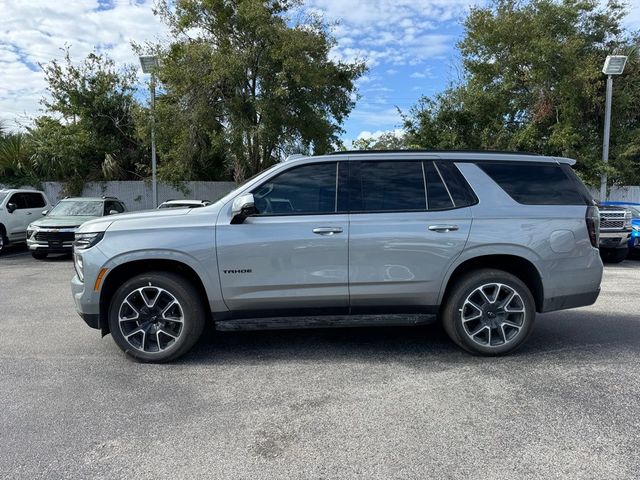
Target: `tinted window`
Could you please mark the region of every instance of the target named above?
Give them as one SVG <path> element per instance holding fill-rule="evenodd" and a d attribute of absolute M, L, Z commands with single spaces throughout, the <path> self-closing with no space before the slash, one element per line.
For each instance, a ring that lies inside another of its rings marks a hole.
<path fill-rule="evenodd" d="M 253 192 L 256 207 L 259 214 L 272 215 L 305 214 L 313 214 L 334 213 L 336 208 L 336 173 L 337 165 L 334 161 L 297 167 L 286 171 L 256 188 Z"/>
<path fill-rule="evenodd" d="M 350 210 L 363 212 L 372 211 L 400 211 L 425 210 L 426 206 L 424 181 L 422 167 L 422 163 L 418 161 L 372 161 L 370 162 L 351 162 L 350 166 L 351 178 L 349 192 Z"/>
<path fill-rule="evenodd" d="M 476 164 L 507 192 L 513 199 L 522 204 L 539 205 L 583 205 L 587 203 L 583 195 L 577 187 L 575 181 L 567 176 L 559 165 L 553 164 L 507 163 L 480 162 Z"/>
<path fill-rule="evenodd" d="M 43 196 L 39 193 L 24 193 L 25 200 L 28 208 L 42 208 L 46 206 Z"/>
<path fill-rule="evenodd" d="M 19 209 L 24 209 L 28 208 L 27 205 L 26 198 L 24 193 L 16 193 L 11 196 L 11 197 L 7 203 L 12 203 L 16 205 L 18 210 Z"/>
<path fill-rule="evenodd" d="M 456 207 L 463 207 L 475 204 L 478 200 L 464 177 L 452 162 L 436 162 L 437 167 L 447 186 Z"/>
<path fill-rule="evenodd" d="M 424 164 L 426 180 L 427 180 L 428 204 L 430 210 L 447 209 L 453 208 L 454 205 L 440 174 L 433 162 L 425 162 Z"/>

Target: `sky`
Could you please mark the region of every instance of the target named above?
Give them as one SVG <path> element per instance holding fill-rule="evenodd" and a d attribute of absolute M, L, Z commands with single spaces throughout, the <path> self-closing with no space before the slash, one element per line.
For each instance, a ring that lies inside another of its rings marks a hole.
<path fill-rule="evenodd" d="M 337 44 L 331 53 L 333 58 L 343 60 L 363 59 L 370 69 L 357 83 L 360 99 L 345 124 L 343 138 L 347 143 L 358 138 L 377 136 L 382 132 L 399 129 L 401 121 L 397 108 L 406 111 L 423 95 L 433 96 L 459 77 L 459 60 L 455 46 L 462 34 L 461 22 L 471 5 L 482 4 L 485 0 L 307 0 L 304 7 L 320 14 L 332 25 Z M 29 124 L 31 118 L 41 113 L 40 100 L 45 92 L 46 84 L 39 64 L 62 56 L 62 47 L 69 46 L 72 59 L 79 61 L 94 50 L 107 54 L 119 64 L 139 64 L 130 42 L 167 41 L 167 29 L 152 12 L 153 0 L 0 0 L 0 121 L 9 128 L 16 129 Z M 627 25 L 632 28 L 640 28 L 640 0 L 631 0 Z"/>

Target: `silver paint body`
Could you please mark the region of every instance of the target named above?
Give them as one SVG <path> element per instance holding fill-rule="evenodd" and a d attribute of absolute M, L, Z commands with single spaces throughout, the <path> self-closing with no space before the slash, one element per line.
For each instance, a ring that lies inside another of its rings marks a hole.
<path fill-rule="evenodd" d="M 586 206 L 530 206 L 517 203 L 489 178 L 477 165 L 462 161 L 503 160 L 574 163 L 570 159 L 517 155 L 457 153 L 408 153 L 366 154 L 300 158 L 276 165 L 208 207 L 185 210 L 181 209 L 119 215 L 87 222 L 79 232 L 105 231 L 104 239 L 97 245 L 83 252 L 85 282 L 73 278 L 72 287 L 78 311 L 84 314 L 99 314 L 99 293 L 92 289 L 100 268 L 112 269 L 134 260 L 166 259 L 184 263 L 196 272 L 205 287 L 210 308 L 214 315 L 226 312 L 285 311 L 296 308 L 347 311 L 355 307 L 435 306 L 441 303 L 450 275 L 463 261 L 486 255 L 509 254 L 529 260 L 539 272 L 544 289 L 544 300 L 598 291 L 602 275 L 602 264 L 597 249 L 591 246 L 585 222 Z M 380 159 L 454 161 L 477 195 L 479 202 L 470 207 L 441 211 L 248 217 L 243 224 L 231 224 L 233 201 L 286 169 L 308 163 Z M 456 225 L 455 231 L 433 231 L 429 226 Z M 314 233 L 315 228 L 334 232 L 327 234 Z"/>

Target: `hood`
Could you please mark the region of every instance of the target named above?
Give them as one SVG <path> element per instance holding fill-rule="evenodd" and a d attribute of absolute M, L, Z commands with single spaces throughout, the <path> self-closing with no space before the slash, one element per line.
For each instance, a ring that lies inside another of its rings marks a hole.
<path fill-rule="evenodd" d="M 68 227 L 77 227 L 86 222 L 101 217 L 87 216 L 45 216 L 31 223 L 31 225 L 41 228 L 45 228 L 49 227 L 53 228 Z"/>
<path fill-rule="evenodd" d="M 114 222 L 143 220 L 160 221 L 174 217 L 185 215 L 189 213 L 191 209 L 162 209 L 160 210 L 151 210 L 132 213 L 126 213 L 102 217 L 94 219 L 82 224 L 79 231 L 83 233 L 92 232 L 99 232 L 106 231 Z M 203 210 L 201 208 L 197 210 Z"/>

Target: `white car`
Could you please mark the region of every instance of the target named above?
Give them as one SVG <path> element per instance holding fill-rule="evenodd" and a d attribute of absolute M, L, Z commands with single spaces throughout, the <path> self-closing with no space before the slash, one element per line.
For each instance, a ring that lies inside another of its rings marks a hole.
<path fill-rule="evenodd" d="M 26 243 L 26 233 L 28 225 L 34 221 L 44 216 L 51 206 L 45 194 L 41 191 L 24 189 L 11 189 L 7 190 L 0 190 L 0 255 L 8 244 Z"/>

